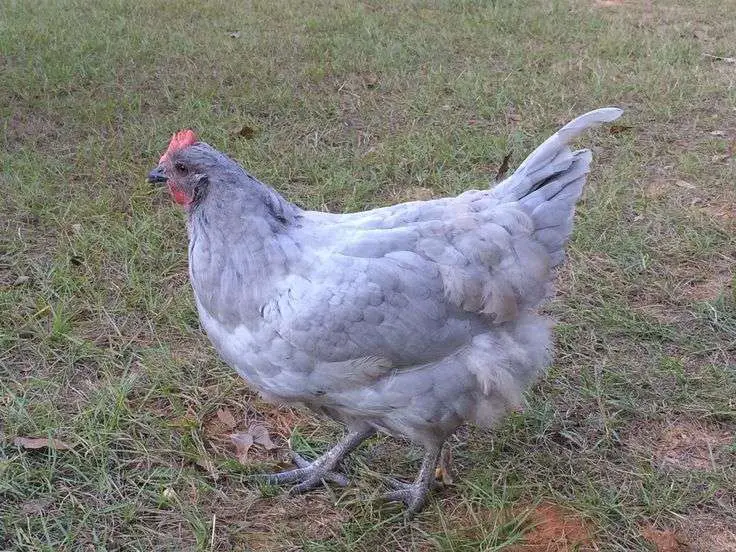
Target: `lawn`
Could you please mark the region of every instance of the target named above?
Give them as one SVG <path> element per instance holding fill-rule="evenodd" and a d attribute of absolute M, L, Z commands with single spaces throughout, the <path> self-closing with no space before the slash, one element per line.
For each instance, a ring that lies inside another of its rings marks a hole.
<path fill-rule="evenodd" d="M 703 0 L 654 3 L 642 0 L 357 2 L 317 0 L 103 2 L 4 0 L 0 10 L 0 551 L 122 550 L 489 551 L 735 551 L 736 541 L 736 19 L 731 3 Z M 412 478 L 422 451 L 379 436 L 357 451 L 346 466 L 355 484 L 291 498 L 282 489 L 256 484 L 248 474 L 289 466 L 287 442 L 307 456 L 320 452 L 340 434 L 340 427 L 303 412 L 264 404 L 218 359 L 199 327 L 187 275 L 185 218 L 163 191 L 144 182 L 174 131 L 188 126 L 290 199 L 307 208 L 346 212 L 488 186 L 508 152 L 512 168 L 557 126 L 590 109 L 610 104 L 627 110 L 618 124 L 589 134 L 579 142 L 594 151 L 594 164 L 555 299 L 545 309 L 557 320 L 555 364 L 528 394 L 526 407 L 492 430 L 464 427 L 450 443 L 453 476 L 415 520 L 405 525 L 398 508 L 377 501 L 383 472 Z M 265 430 L 275 448 L 264 439 L 239 455 L 229 435 Z"/>

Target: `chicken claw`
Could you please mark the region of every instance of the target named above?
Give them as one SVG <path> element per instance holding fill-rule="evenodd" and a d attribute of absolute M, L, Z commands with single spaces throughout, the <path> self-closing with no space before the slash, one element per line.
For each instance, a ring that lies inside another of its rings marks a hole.
<path fill-rule="evenodd" d="M 416 479 L 413 483 L 407 483 L 394 479 L 388 479 L 387 484 L 395 490 L 382 495 L 383 499 L 390 502 L 402 502 L 406 505 L 405 519 L 409 520 L 424 507 L 430 488 L 438 486 L 434 476 L 441 449 L 441 445 L 426 448 L 425 455 L 421 467 Z"/>
<path fill-rule="evenodd" d="M 311 462 L 305 459 L 296 453 L 292 453 L 292 457 L 297 468 L 280 473 L 267 475 L 265 479 L 270 483 L 275 484 L 298 482 L 289 492 L 291 496 L 312 490 L 322 485 L 326 482 L 331 482 L 341 486 L 346 486 L 349 482 L 348 478 L 335 469 L 342 460 L 365 440 L 376 432 L 372 429 L 350 432 L 345 438 L 324 454 Z"/>
<path fill-rule="evenodd" d="M 346 486 L 349 482 L 348 478 L 342 474 L 326 467 L 325 468 L 324 455 L 311 463 L 296 453 L 291 453 L 297 468 L 279 473 L 266 476 L 268 483 L 276 484 L 298 482 L 298 484 L 291 488 L 289 492 L 293 495 L 303 493 L 322 485 L 325 482 L 331 482 L 341 486 Z"/>
<path fill-rule="evenodd" d="M 406 519 L 410 519 L 424 507 L 430 489 L 428 484 L 420 483 L 404 483 L 402 488 L 383 494 L 381 498 L 389 502 L 403 502 L 406 507 L 404 514 Z"/>

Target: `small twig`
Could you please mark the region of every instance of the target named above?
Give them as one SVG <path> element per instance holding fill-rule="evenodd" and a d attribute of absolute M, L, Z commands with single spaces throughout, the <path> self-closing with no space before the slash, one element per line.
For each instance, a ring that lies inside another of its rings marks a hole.
<path fill-rule="evenodd" d="M 704 56 L 718 61 L 722 61 L 726 63 L 731 63 L 736 64 L 736 57 L 730 57 L 718 56 L 706 53 L 703 53 Z"/>
<path fill-rule="evenodd" d="M 504 179 L 509 169 L 509 163 L 512 155 L 511 151 L 504 156 L 504 157 L 498 169 L 493 181 L 495 183 L 497 183 Z"/>
<path fill-rule="evenodd" d="M 211 545 L 210 550 L 213 551 L 215 546 L 215 535 L 216 519 L 216 515 L 217 514 L 213 513 L 212 525 L 211 538 Z"/>

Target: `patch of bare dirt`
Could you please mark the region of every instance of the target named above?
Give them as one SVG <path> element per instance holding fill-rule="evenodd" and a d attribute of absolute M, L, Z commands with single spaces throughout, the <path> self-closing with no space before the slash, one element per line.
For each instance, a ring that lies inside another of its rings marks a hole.
<path fill-rule="evenodd" d="M 703 189 L 697 190 L 690 202 L 690 210 L 707 219 L 713 224 L 727 230 L 736 228 L 736 194 L 731 190 L 711 189 L 703 185 Z"/>
<path fill-rule="evenodd" d="M 710 202 L 710 204 L 698 206 L 698 209 L 706 215 L 715 219 L 729 227 L 733 227 L 736 226 L 736 203 L 731 203 L 723 201 L 725 202 Z"/>
<path fill-rule="evenodd" d="M 57 115 L 46 111 L 20 110 L 14 112 L 8 119 L 7 124 L 6 143 L 9 149 L 18 150 L 32 146 L 36 149 L 44 151 L 54 146 L 60 140 L 64 133 L 63 123 Z"/>
<path fill-rule="evenodd" d="M 418 186 L 412 186 L 408 188 L 399 190 L 391 200 L 391 203 L 398 203 L 414 201 L 426 201 L 434 198 L 434 192 L 429 188 Z"/>
<path fill-rule="evenodd" d="M 685 552 L 689 550 L 687 543 L 682 536 L 676 531 L 672 529 L 658 529 L 651 525 L 648 525 L 641 528 L 641 534 L 643 538 L 653 545 L 657 552 Z"/>
<path fill-rule="evenodd" d="M 649 303 L 643 300 L 643 303 L 634 309 L 652 318 L 661 324 L 668 324 L 666 325 L 681 323 L 683 320 L 683 313 L 669 305 L 658 303 Z"/>
<path fill-rule="evenodd" d="M 525 533 L 523 542 L 505 549 L 508 552 L 562 552 L 575 551 L 580 552 L 591 551 L 596 549 L 591 536 L 589 525 L 580 515 L 570 510 L 551 503 L 542 503 L 531 511 L 529 518 L 530 529 Z"/>
<path fill-rule="evenodd" d="M 696 185 L 684 180 L 672 180 L 660 177 L 656 177 L 647 183 L 643 191 L 644 196 L 649 199 L 658 201 L 667 199 L 676 200 L 679 205 L 685 204 L 686 200 L 681 196 L 688 196 L 692 191 L 696 189 Z"/>
<path fill-rule="evenodd" d="M 682 288 L 685 295 L 688 299 L 695 301 L 708 301 L 716 299 L 721 295 L 728 294 L 732 291 L 733 276 L 728 268 L 722 268 L 712 272 L 704 274 L 700 277 L 687 282 Z"/>
<path fill-rule="evenodd" d="M 692 316 L 692 303 L 717 300 L 722 296 L 728 299 L 734 296 L 734 273 L 732 257 L 736 252 L 725 249 L 719 254 L 706 259 L 686 259 L 678 256 L 665 260 L 667 266 L 658 277 L 661 284 L 648 286 L 631 299 L 638 310 L 646 311 L 657 319 L 667 323 L 686 323 Z"/>
<path fill-rule="evenodd" d="M 465 539 L 481 541 L 497 530 L 498 526 L 514 520 L 522 524 L 523 537 L 520 542 L 503 548 L 503 552 L 585 552 L 599 549 L 592 538 L 592 526 L 577 513 L 565 507 L 549 502 L 544 502 L 534 507 L 524 506 L 501 510 L 490 509 L 467 503 L 447 500 L 441 505 L 445 520 L 443 524 Z"/>
<path fill-rule="evenodd" d="M 698 422 L 684 421 L 668 424 L 663 426 L 642 428 L 632 439 L 631 447 L 652 458 L 654 463 L 662 469 L 699 470 L 703 471 L 715 469 L 722 460 L 723 453 L 722 449 L 732 442 L 733 436 L 730 432 L 723 429 L 706 425 Z"/>
<path fill-rule="evenodd" d="M 680 532 L 687 540 L 689 545 L 688 552 L 736 552 L 736 525 L 734 525 L 732 519 L 730 524 L 723 521 L 706 515 L 699 515 L 686 519 Z"/>

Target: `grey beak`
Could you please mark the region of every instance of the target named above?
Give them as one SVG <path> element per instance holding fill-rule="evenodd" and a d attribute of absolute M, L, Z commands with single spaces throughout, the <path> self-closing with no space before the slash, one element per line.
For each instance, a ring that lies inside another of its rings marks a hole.
<path fill-rule="evenodd" d="M 162 166 L 158 166 L 148 174 L 147 181 L 150 183 L 164 183 L 168 180 L 165 175 L 164 170 Z"/>

